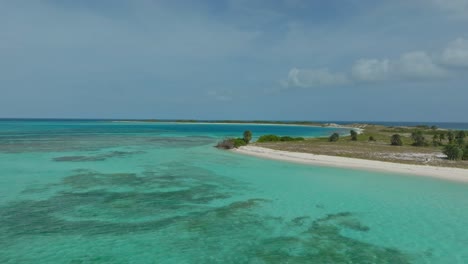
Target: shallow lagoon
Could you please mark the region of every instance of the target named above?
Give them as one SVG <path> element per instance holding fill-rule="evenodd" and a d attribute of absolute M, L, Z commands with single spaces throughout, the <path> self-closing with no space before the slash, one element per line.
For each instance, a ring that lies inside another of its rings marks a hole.
<path fill-rule="evenodd" d="M 271 133 L 295 136 L 325 136 L 336 129 L 293 126 L 164 124 L 144 123 L 121 123 L 90 121 L 0 121 L 0 249 L 0 263 L 334 263 L 468 263 L 468 185 L 429 178 L 290 164 L 244 156 L 212 148 L 218 139 L 228 136 L 238 136 L 247 128 L 257 135 Z"/>

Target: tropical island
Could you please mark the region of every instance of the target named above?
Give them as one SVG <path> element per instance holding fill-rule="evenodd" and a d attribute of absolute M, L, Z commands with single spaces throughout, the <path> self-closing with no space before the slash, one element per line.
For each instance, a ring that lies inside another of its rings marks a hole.
<path fill-rule="evenodd" d="M 346 125 L 350 127 L 349 134 L 343 135 L 336 132 L 327 137 L 309 138 L 296 138 L 273 135 L 261 135 L 256 142 L 250 143 L 252 136 L 251 132 L 247 130 L 242 138 L 226 139 L 219 143 L 217 147 L 228 149 L 233 149 L 237 152 L 266 158 L 311 164 L 362 169 L 380 170 L 430 176 L 468 181 L 468 143 L 466 139 L 467 133 L 463 130 L 442 129 L 434 126 L 394 127 L 380 125 L 360 124 Z"/>

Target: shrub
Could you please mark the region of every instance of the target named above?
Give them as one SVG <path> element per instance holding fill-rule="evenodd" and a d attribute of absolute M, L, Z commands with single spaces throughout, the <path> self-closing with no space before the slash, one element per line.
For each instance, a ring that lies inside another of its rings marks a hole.
<path fill-rule="evenodd" d="M 455 141 L 455 143 L 459 146 L 464 146 L 465 140 L 464 142 L 464 138 L 457 138 Z"/>
<path fill-rule="evenodd" d="M 291 141 L 301 141 L 306 140 L 302 137 L 298 137 L 282 136 L 281 137 L 276 135 L 262 135 L 264 136 L 260 136 L 258 140 L 256 141 L 261 143 L 264 142 L 276 142 L 280 141 L 284 142 Z"/>
<path fill-rule="evenodd" d="M 426 146 L 428 145 L 422 132 L 420 131 L 416 131 L 418 132 L 413 132 L 411 135 L 411 137 L 413 141 L 413 146 Z"/>
<path fill-rule="evenodd" d="M 374 137 L 373 136 L 369 136 L 369 139 L 367 140 L 372 141 L 376 141 Z"/>
<path fill-rule="evenodd" d="M 463 158 L 464 156 L 464 152 L 462 148 L 460 146 L 452 144 L 448 144 L 450 145 L 445 146 L 443 153 L 446 155 L 449 160 L 459 160 Z"/>
<path fill-rule="evenodd" d="M 357 137 L 358 133 L 354 130 L 350 130 L 351 140 L 353 141 L 357 141 Z"/>
<path fill-rule="evenodd" d="M 399 134 L 395 134 L 391 136 L 391 145 L 398 146 L 402 146 L 403 144 L 402 139 L 401 141 L 401 136 Z"/>
<path fill-rule="evenodd" d="M 464 160 L 468 160 L 468 143 L 465 147 L 464 151 L 463 149 L 463 154 L 462 159 Z"/>
<path fill-rule="evenodd" d="M 233 149 L 235 147 L 234 143 L 234 139 L 230 138 L 226 139 L 223 139 L 225 140 L 218 142 L 216 146 L 215 147 L 222 149 Z"/>
<path fill-rule="evenodd" d="M 238 147 L 247 145 L 243 138 L 227 138 L 217 144 L 215 147 L 222 149 L 229 149 L 238 148 Z"/>
<path fill-rule="evenodd" d="M 334 133 L 329 137 L 329 141 L 331 142 L 335 142 L 339 140 L 339 134 L 335 132 L 336 133 Z"/>
<path fill-rule="evenodd" d="M 279 137 L 275 135 L 262 135 L 262 137 L 261 135 L 257 141 L 258 142 L 274 142 L 279 141 Z"/>
<path fill-rule="evenodd" d="M 242 138 L 235 138 L 233 141 L 234 147 L 237 148 L 241 146 L 243 146 L 247 145 L 246 141 Z"/>
<path fill-rule="evenodd" d="M 434 125 L 432 126 L 431 127 L 432 130 L 437 130 L 438 128 L 438 127 Z"/>
<path fill-rule="evenodd" d="M 251 140 L 252 138 L 252 132 L 249 130 L 245 131 L 244 131 L 243 135 L 243 139 L 247 145 Z"/>
<path fill-rule="evenodd" d="M 465 131 L 461 130 L 461 131 L 456 132 L 455 137 L 457 139 L 461 138 L 465 138 L 466 136 L 466 135 Z"/>

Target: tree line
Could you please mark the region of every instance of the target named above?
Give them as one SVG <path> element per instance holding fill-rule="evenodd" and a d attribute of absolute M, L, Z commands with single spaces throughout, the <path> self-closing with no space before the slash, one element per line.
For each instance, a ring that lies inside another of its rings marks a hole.
<path fill-rule="evenodd" d="M 460 130 L 462 131 L 448 131 L 447 133 L 443 132 L 437 133 L 432 136 L 432 142 L 429 142 L 425 137 L 422 131 L 416 131 L 411 134 L 412 144 L 414 146 L 430 146 L 431 144 L 436 147 L 440 146 L 444 146 L 443 151 L 449 160 L 468 160 L 468 143 L 465 142 L 466 135 L 466 131 Z M 395 134 L 391 136 L 390 141 L 391 145 L 398 146 L 404 145 L 399 134 Z"/>
<path fill-rule="evenodd" d="M 432 139 L 428 140 L 422 131 L 418 130 L 411 133 L 412 146 L 424 147 L 431 146 L 431 145 L 435 147 L 443 146 L 443 152 L 449 160 L 468 160 L 468 143 L 464 141 L 467 136 L 467 132 L 462 130 L 456 131 L 441 132 L 433 134 Z M 390 144 L 394 146 L 403 146 L 403 142 L 402 138 L 400 134 L 393 134 L 390 138 Z M 340 136 L 338 133 L 334 133 L 328 137 L 328 141 L 335 142 L 339 140 Z M 351 141 L 357 141 L 358 133 L 354 130 L 350 130 Z M 370 136 L 368 141 L 375 141 L 374 137 Z M 436 130 L 438 127 L 431 127 L 432 130 Z"/>

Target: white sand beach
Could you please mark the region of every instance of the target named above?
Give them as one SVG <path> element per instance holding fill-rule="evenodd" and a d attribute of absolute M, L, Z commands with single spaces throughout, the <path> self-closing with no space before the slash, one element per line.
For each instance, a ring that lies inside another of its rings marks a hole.
<path fill-rule="evenodd" d="M 361 159 L 334 156 L 318 155 L 308 153 L 292 152 L 276 150 L 254 146 L 244 146 L 234 150 L 234 152 L 264 158 L 305 164 L 338 167 L 386 172 L 404 174 L 432 177 L 453 181 L 468 182 L 468 169 L 417 165 L 387 162 Z"/>

